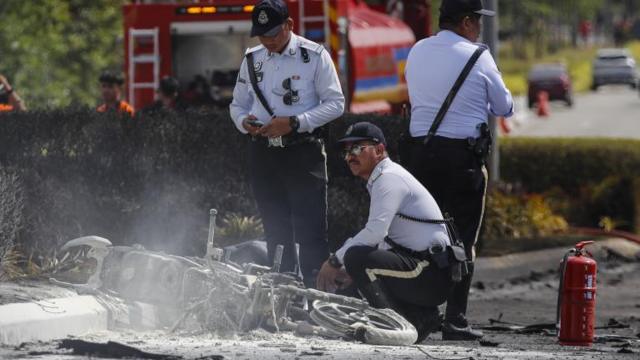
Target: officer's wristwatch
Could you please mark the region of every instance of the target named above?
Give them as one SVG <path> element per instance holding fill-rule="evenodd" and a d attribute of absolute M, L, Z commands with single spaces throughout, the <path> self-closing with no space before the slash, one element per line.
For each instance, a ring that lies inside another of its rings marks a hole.
<path fill-rule="evenodd" d="M 328 264 L 334 268 L 338 269 L 342 267 L 342 264 L 336 255 L 337 254 L 332 253 L 328 259 Z"/>
<path fill-rule="evenodd" d="M 297 116 L 294 115 L 289 117 L 289 124 L 292 131 L 292 132 L 296 132 L 298 129 L 300 125 L 300 124 L 299 120 Z"/>

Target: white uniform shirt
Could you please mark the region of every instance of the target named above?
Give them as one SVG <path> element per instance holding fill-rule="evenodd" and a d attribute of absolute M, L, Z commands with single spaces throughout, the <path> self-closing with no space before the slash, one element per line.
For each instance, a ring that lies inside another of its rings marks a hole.
<path fill-rule="evenodd" d="M 445 98 L 467 62 L 478 46 L 466 39 L 449 30 L 442 30 L 437 35 L 422 40 L 415 44 L 409 53 L 405 71 L 411 106 L 410 132 L 413 137 L 426 136 Z M 497 116 L 511 116 L 513 112 L 513 100 L 489 51 L 484 51 L 470 72 L 454 99 L 435 135 L 458 139 L 479 136 L 478 125 L 486 121 L 489 112 Z"/>
<path fill-rule="evenodd" d="M 367 188 L 370 194 L 371 200 L 367 225 L 355 236 L 348 239 L 345 243 L 335 254 L 343 264 L 346 251 L 353 246 L 364 245 L 373 247 L 377 245 L 379 249 L 388 249 L 391 247 L 383 240 L 387 235 L 396 243 L 404 247 L 417 251 L 423 251 L 435 245 L 440 245 L 444 247 L 451 244 L 445 225 L 424 223 L 408 220 L 397 216 L 398 213 L 420 219 L 441 220 L 443 216 L 436 202 L 429 192 L 406 170 L 401 166 L 386 158 L 375 167 L 367 183 Z"/>
<path fill-rule="evenodd" d="M 271 53 L 262 45 L 246 50 L 253 53 L 255 70 L 258 74 L 258 85 L 275 115 L 286 117 L 296 115 L 300 122 L 299 133 L 310 132 L 317 128 L 342 115 L 344 111 L 345 100 L 332 59 L 323 46 L 296 35 L 292 33 L 290 41 L 282 53 Z M 254 115 L 260 122 L 267 124 L 271 121 L 271 117 L 257 98 L 251 85 L 247 68 L 246 57 L 241 65 L 230 108 L 231 117 L 239 131 L 247 133 L 242 124 L 243 119 L 249 115 Z M 299 93 L 297 101 L 287 106 L 283 101 L 283 97 L 288 91 L 282 86 L 283 80 L 291 77 L 291 88 Z M 309 62 L 305 63 L 302 57 L 300 47 L 306 48 L 309 56 Z"/>

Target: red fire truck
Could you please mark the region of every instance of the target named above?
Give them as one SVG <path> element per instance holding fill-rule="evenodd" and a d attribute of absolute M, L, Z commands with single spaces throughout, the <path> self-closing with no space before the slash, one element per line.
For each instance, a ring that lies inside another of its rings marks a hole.
<path fill-rule="evenodd" d="M 160 78 L 170 75 L 178 79 L 188 100 L 194 100 L 197 95 L 217 105 L 225 105 L 229 103 L 239 67 L 246 49 L 258 43 L 256 38 L 250 38 L 251 12 L 257 0 L 196 0 L 184 1 L 140 0 L 123 7 L 125 38 L 125 63 L 128 98 L 134 107 L 140 108 L 152 103 Z M 286 0 L 295 25 L 295 32 L 324 45 L 330 52 L 336 64 L 351 112 L 389 112 L 408 99 L 404 76 L 404 65 L 410 48 L 415 42 L 415 34 L 429 35 L 429 1 L 373 1 L 372 7 L 363 1 L 353 0 Z M 387 15 L 402 10 L 405 3 L 412 3 L 405 7 L 406 18 L 413 19 L 413 29 L 396 16 Z M 424 4 L 426 15 L 416 19 L 416 12 L 409 7 L 416 3 Z"/>

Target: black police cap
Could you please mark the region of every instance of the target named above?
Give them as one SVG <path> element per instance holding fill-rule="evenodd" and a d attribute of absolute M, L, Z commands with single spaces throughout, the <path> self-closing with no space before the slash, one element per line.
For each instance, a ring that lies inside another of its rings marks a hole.
<path fill-rule="evenodd" d="M 173 95 L 177 93 L 180 85 L 178 80 L 172 77 L 166 76 L 160 80 L 158 90 L 163 94 L 167 96 L 169 96 Z"/>
<path fill-rule="evenodd" d="M 349 126 L 344 136 L 338 140 L 338 143 L 353 142 L 368 140 L 384 144 L 386 147 L 386 141 L 383 133 L 381 129 L 375 125 L 371 123 L 365 122 L 360 122 Z"/>
<path fill-rule="evenodd" d="M 276 36 L 280 30 L 280 27 L 289 17 L 288 9 L 286 3 L 282 0 L 261 0 L 254 8 L 252 12 L 252 22 L 251 37 L 258 36 Z"/>
<path fill-rule="evenodd" d="M 123 85 L 124 83 L 124 78 L 122 74 L 122 73 L 114 71 L 106 70 L 101 73 L 101 74 L 99 78 L 99 82 L 101 83 L 112 84 Z"/>
<path fill-rule="evenodd" d="M 443 0 L 440 9 L 440 17 L 453 18 L 458 15 L 465 14 L 475 13 L 476 14 L 488 16 L 495 16 L 495 11 L 488 10 L 483 7 L 482 0 Z"/>

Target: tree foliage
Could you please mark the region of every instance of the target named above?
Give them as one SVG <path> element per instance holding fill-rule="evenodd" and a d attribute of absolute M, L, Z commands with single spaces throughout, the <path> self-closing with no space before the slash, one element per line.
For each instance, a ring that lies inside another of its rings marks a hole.
<path fill-rule="evenodd" d="M 545 52 L 549 44 L 556 46 L 563 41 L 558 34 L 563 32 L 571 34 L 570 42 L 575 42 L 580 20 L 593 20 L 597 15 L 612 4 L 614 5 L 624 0 L 565 0 L 561 1 L 553 0 L 497 0 L 498 6 L 498 18 L 500 31 L 506 38 L 513 41 L 514 56 L 523 58 L 527 56 L 527 45 L 532 44 L 537 56 Z M 434 33 L 438 31 L 438 24 L 439 10 L 442 0 L 429 0 L 432 6 L 432 20 Z"/>
<path fill-rule="evenodd" d="M 60 107 L 72 104 L 95 105 L 98 95 L 97 76 L 104 68 L 121 69 L 123 62 L 123 35 L 121 6 L 130 0 L 0 0 L 0 73 L 5 74 L 25 99 L 29 108 Z M 639 9 L 636 0 L 498 0 L 498 13 L 501 32 L 508 35 L 513 44 L 513 55 L 522 58 L 527 57 L 527 44 L 532 44 L 536 55 L 541 55 L 550 48 L 567 45 L 563 34 L 571 33 L 571 41 L 575 44 L 579 20 L 594 20 L 598 15 L 632 17 Z M 423 0 L 431 3 L 433 32 L 438 31 L 438 17 L 441 0 Z"/>
<path fill-rule="evenodd" d="M 30 108 L 56 107 L 65 106 L 76 103 L 94 105 L 98 95 L 97 76 L 105 68 L 120 68 L 123 62 L 121 6 L 126 0 L 1 0 L 0 5 L 0 73 L 5 74 L 26 100 Z"/>

